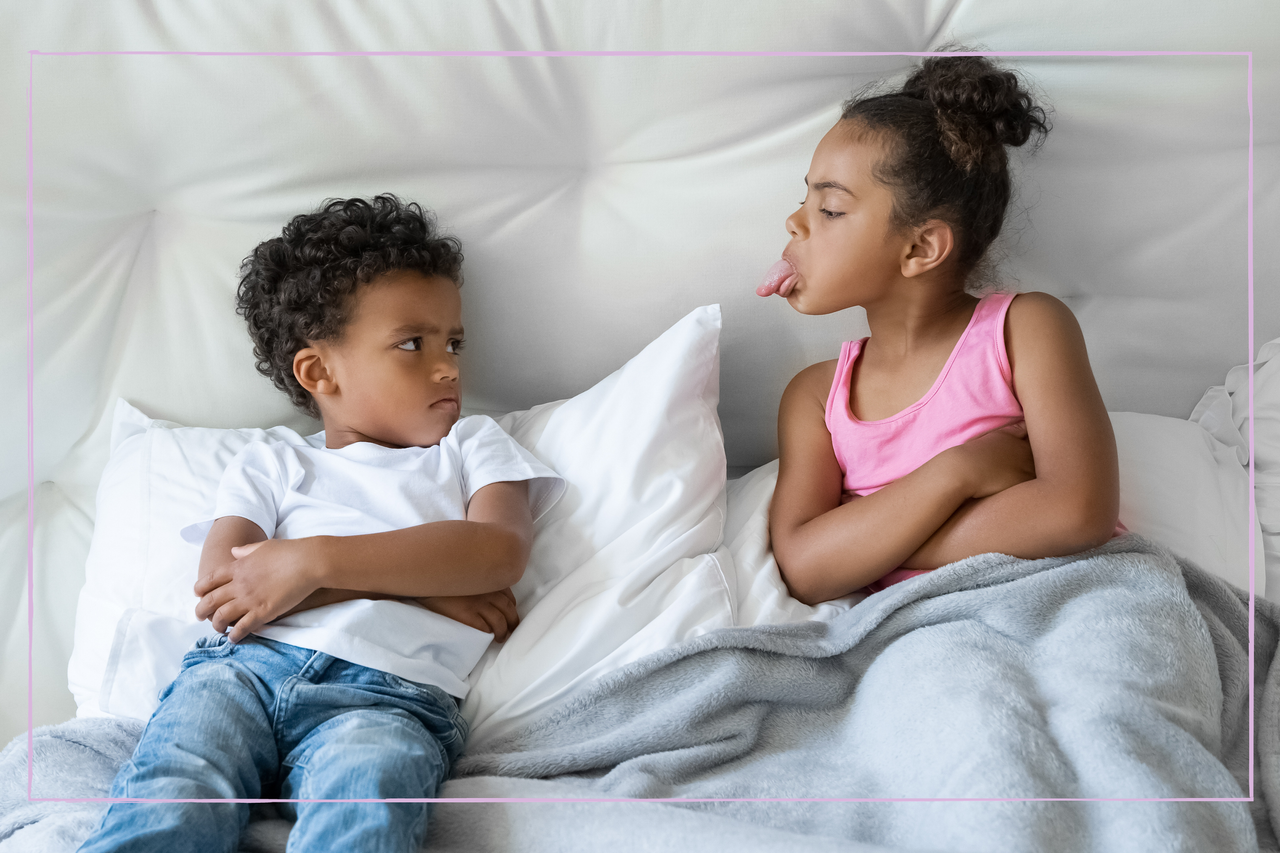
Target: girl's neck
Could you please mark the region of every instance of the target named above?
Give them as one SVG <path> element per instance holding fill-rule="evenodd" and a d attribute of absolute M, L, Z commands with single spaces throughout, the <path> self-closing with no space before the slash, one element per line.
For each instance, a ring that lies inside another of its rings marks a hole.
<path fill-rule="evenodd" d="M 904 287 L 895 289 L 890 297 L 864 306 L 872 341 L 878 354 L 892 358 L 910 357 L 915 351 L 931 349 L 941 340 L 955 340 L 967 325 L 978 300 L 958 287 L 945 289 L 929 285 L 919 286 L 907 279 Z"/>

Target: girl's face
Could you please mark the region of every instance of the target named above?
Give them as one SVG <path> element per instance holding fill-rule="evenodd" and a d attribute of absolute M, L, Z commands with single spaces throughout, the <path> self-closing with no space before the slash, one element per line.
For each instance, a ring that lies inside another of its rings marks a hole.
<path fill-rule="evenodd" d="M 805 314 L 825 314 L 878 300 L 901 276 L 902 261 L 910 243 L 891 227 L 892 193 L 872 176 L 872 169 L 882 155 L 882 146 L 870 137 L 858 141 L 847 123 L 839 122 L 824 137 L 816 148 L 806 180 L 807 192 L 800 208 L 786 219 L 785 225 L 792 238 L 782 254 L 797 271 L 797 281 L 785 299 L 798 311 Z"/>

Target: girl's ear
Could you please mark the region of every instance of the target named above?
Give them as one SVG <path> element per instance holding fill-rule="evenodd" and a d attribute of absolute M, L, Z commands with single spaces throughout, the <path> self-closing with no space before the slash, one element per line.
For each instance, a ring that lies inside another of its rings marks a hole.
<path fill-rule="evenodd" d="M 306 347 L 296 352 L 293 362 L 293 373 L 300 385 L 313 396 L 335 394 L 338 390 L 338 385 L 329 366 L 325 363 L 324 354 L 317 347 Z"/>
<path fill-rule="evenodd" d="M 929 220 L 915 231 L 914 238 L 902 260 L 901 270 L 903 277 L 913 277 L 938 267 L 949 257 L 954 248 L 954 235 L 950 225 L 940 220 Z"/>

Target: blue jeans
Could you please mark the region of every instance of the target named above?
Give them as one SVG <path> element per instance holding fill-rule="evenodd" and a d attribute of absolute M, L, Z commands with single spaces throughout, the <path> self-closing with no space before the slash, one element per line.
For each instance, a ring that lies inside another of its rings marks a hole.
<path fill-rule="evenodd" d="M 468 728 L 453 698 L 440 689 L 277 641 L 252 636 L 235 645 L 220 637 L 200 641 L 184 658 L 182 671 L 164 693 L 131 758 L 120 770 L 109 795 L 114 798 L 192 799 L 381 799 L 434 797 L 464 743 Z M 249 815 L 248 803 L 114 803 L 81 851 L 234 852 Z M 298 819 L 288 839 L 288 851 L 418 851 L 425 835 L 429 803 L 301 803 L 285 813 Z"/>

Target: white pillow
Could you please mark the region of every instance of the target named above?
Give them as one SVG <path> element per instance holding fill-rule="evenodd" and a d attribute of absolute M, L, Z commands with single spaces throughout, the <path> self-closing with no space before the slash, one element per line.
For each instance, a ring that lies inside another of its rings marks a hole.
<path fill-rule="evenodd" d="M 183 526 L 209 517 L 222 470 L 247 442 L 257 440 L 303 444 L 306 440 L 291 428 L 277 427 L 268 430 L 192 428 L 149 418 L 123 400 L 116 400 L 111 437 L 111 457 L 99 483 L 95 523 L 76 615 L 73 647 L 68 666 L 68 684 L 77 704 L 77 716 L 115 715 L 146 718 L 156 706 L 156 694 L 177 674 L 183 652 L 202 634 L 210 632 L 209 623 L 197 623 L 193 610 L 198 599 L 193 592 L 201 546 L 185 542 L 177 533 Z M 170 648 L 139 647 L 136 638 L 148 628 L 174 638 Z"/>
<path fill-rule="evenodd" d="M 732 558 L 736 624 L 742 627 L 816 620 L 829 620 L 868 596 L 864 593 L 855 593 L 843 598 L 811 606 L 791 597 L 782 579 L 771 549 L 768 527 L 768 513 L 776 482 L 779 462 L 775 459 L 727 483 L 727 518 L 725 526 L 725 544 Z"/>
<path fill-rule="evenodd" d="M 725 455 L 717 412 L 721 315 L 717 305 L 694 310 L 611 376 L 574 398 L 499 417 L 498 422 L 523 445 L 567 480 L 567 492 L 543 519 L 524 578 L 515 588 L 523 621 L 505 644 L 491 647 L 472 674 L 462 711 L 471 723 L 473 742 L 500 735 L 528 714 L 602 674 L 645 655 L 704 632 L 733 624 L 732 599 L 721 567 L 728 557 L 721 547 L 724 516 Z"/>
<path fill-rule="evenodd" d="M 516 590 L 525 620 L 505 646 L 492 648 L 475 672 L 467 710 L 483 724 L 535 706 L 604 670 L 710 628 L 731 623 L 730 601 L 715 553 L 723 532 L 725 459 L 717 415 L 719 307 L 709 306 L 693 311 L 613 375 L 577 397 L 500 417 L 499 422 L 520 442 L 565 477 L 569 487 L 558 505 L 539 519 L 529 566 Z M 305 444 L 306 438 L 287 428 L 237 430 L 189 428 L 147 418 L 124 401 L 117 401 L 109 461 L 99 486 L 97 518 L 76 618 L 75 639 L 68 673 L 79 716 L 112 715 L 146 718 L 156 707 L 156 695 L 177 673 L 183 653 L 209 626 L 195 621 L 193 591 L 200 549 L 178 536 L 181 527 L 210 515 L 217 483 L 230 459 L 251 439 Z"/>
<path fill-rule="evenodd" d="M 1188 420 L 1131 412 L 1112 412 L 1111 417 L 1119 454 L 1121 495 L 1120 520 L 1130 530 L 1153 539 L 1241 589 L 1249 589 L 1249 564 L 1250 496 L 1247 470 L 1240 463 L 1234 448 L 1221 443 L 1198 424 Z M 1263 597 L 1267 586 L 1259 535 L 1255 526 L 1255 595 Z"/>
<path fill-rule="evenodd" d="M 1265 554 L 1266 574 L 1274 600 L 1280 601 L 1280 338 L 1261 346 L 1254 363 L 1254 448 L 1255 500 Z M 1190 417 L 1224 443 L 1234 447 L 1242 464 L 1248 463 L 1248 365 L 1233 367 L 1227 374 L 1224 385 L 1209 388 Z"/>
<path fill-rule="evenodd" d="M 1248 589 L 1248 479 L 1232 448 L 1216 440 L 1194 422 L 1147 414 L 1111 412 L 1120 462 L 1121 520 L 1130 531 L 1147 536 L 1243 589 Z M 767 515 L 777 476 L 777 460 L 727 484 L 728 513 L 724 540 L 733 560 L 738 623 L 745 626 L 830 618 L 865 597 L 860 594 L 811 608 L 789 596 L 768 544 Z M 1262 597 L 1265 583 L 1258 558 L 1255 593 Z"/>

